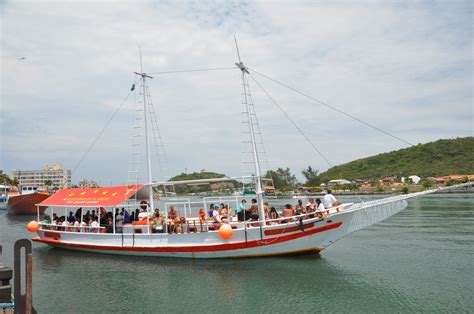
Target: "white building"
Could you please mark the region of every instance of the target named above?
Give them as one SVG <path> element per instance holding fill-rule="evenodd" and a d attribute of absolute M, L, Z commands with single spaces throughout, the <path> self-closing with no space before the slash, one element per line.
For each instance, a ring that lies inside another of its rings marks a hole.
<path fill-rule="evenodd" d="M 340 185 L 351 184 L 352 182 L 348 180 L 344 179 L 339 179 L 335 180 L 332 180 L 328 182 L 328 186 L 333 186 Z"/>
<path fill-rule="evenodd" d="M 411 179 L 411 182 L 413 182 L 413 184 L 418 184 L 421 180 L 421 178 L 420 177 L 416 175 L 412 175 L 407 178 L 405 177 L 401 177 L 401 182 L 405 183 L 408 180 L 406 179 Z"/>
<path fill-rule="evenodd" d="M 411 179 L 414 184 L 418 184 L 421 180 L 421 178 L 420 177 L 416 175 L 413 175 L 408 177 L 410 179 Z"/>
<path fill-rule="evenodd" d="M 49 187 L 67 188 L 71 187 L 71 170 L 64 170 L 62 164 L 58 163 L 57 164 L 47 165 L 41 170 L 17 170 L 12 172 L 12 178 L 18 180 L 20 186 L 27 186 L 36 187 L 42 189 L 46 189 Z"/>

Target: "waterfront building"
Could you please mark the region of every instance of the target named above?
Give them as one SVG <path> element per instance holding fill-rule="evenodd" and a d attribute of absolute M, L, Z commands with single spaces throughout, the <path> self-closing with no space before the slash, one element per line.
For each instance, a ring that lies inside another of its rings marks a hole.
<path fill-rule="evenodd" d="M 67 188 L 71 187 L 71 170 L 65 170 L 60 162 L 55 164 L 47 165 L 41 170 L 17 170 L 12 172 L 12 178 L 18 180 L 19 185 L 23 186 L 27 186 L 36 187 L 40 189 L 50 189 L 56 187 L 63 188 Z"/>
<path fill-rule="evenodd" d="M 98 183 L 92 180 L 82 179 L 84 180 L 79 181 L 78 186 L 80 188 L 88 188 L 99 187 Z"/>
<path fill-rule="evenodd" d="M 348 180 L 344 179 L 338 179 L 334 180 L 330 180 L 328 183 L 328 186 L 335 186 L 340 185 L 351 184 L 352 182 Z"/>

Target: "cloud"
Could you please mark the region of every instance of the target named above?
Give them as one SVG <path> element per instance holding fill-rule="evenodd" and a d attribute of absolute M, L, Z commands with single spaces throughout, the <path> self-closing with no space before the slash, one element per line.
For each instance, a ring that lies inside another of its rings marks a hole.
<path fill-rule="evenodd" d="M 41 168 L 44 164 L 57 161 L 72 169 L 127 94 L 135 78 L 132 71 L 139 71 L 138 46 L 142 49 L 144 69 L 148 72 L 233 66 L 237 59 L 232 34 L 237 34 L 241 55 L 248 66 L 414 143 L 458 136 L 472 136 L 473 120 L 472 4 L 468 1 L 436 2 L 255 2 L 230 1 L 202 2 L 190 1 L 168 2 L 136 1 L 113 2 L 7 1 L 2 4 L 1 59 L 1 168 L 5 170 Z M 169 175 L 182 171 L 206 169 L 233 175 L 241 174 L 241 88 L 239 70 L 154 75 L 150 85 L 168 161 Z M 254 73 L 255 77 L 334 164 L 404 147 L 403 143 L 380 133 L 286 89 Z M 251 86 L 271 168 L 288 166 L 296 173 L 309 164 L 324 171 L 328 167 L 252 81 Z M 74 182 L 86 178 L 117 183 L 126 182 L 134 106 L 133 96 L 106 130 L 89 155 L 73 175 Z"/>

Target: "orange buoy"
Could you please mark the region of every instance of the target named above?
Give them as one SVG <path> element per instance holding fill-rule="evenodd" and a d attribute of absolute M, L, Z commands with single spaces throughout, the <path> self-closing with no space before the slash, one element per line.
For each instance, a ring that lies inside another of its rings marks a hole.
<path fill-rule="evenodd" d="M 28 231 L 34 233 L 32 232 L 37 232 L 39 228 L 38 222 L 36 221 L 30 221 L 27 226 L 27 229 Z"/>
<path fill-rule="evenodd" d="M 219 229 L 219 234 L 221 237 L 222 238 L 226 240 L 231 238 L 232 236 L 233 231 L 231 226 L 228 224 L 222 224 L 220 228 Z"/>

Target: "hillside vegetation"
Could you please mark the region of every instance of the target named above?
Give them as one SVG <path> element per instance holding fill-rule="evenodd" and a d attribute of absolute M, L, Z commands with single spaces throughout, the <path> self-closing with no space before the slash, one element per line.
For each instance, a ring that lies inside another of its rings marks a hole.
<path fill-rule="evenodd" d="M 175 185 L 175 189 L 176 193 L 193 193 L 208 192 L 212 191 L 213 185 L 215 189 L 224 188 L 233 188 L 237 186 L 237 182 L 233 181 L 228 182 L 224 184 L 215 183 L 213 184 L 206 183 L 185 185 Z M 174 177 L 169 180 L 174 181 L 193 180 L 204 179 L 221 178 L 226 176 L 223 174 L 212 172 L 195 172 L 193 173 L 183 173 Z"/>
<path fill-rule="evenodd" d="M 440 140 L 424 144 L 419 144 L 412 147 L 357 160 L 330 168 L 325 172 L 320 174 L 319 178 L 323 183 L 329 180 L 342 178 L 350 180 L 359 179 L 371 179 L 382 178 L 387 176 L 398 175 L 404 176 L 417 175 L 421 177 L 442 176 L 453 174 L 474 174 L 474 137 Z"/>

